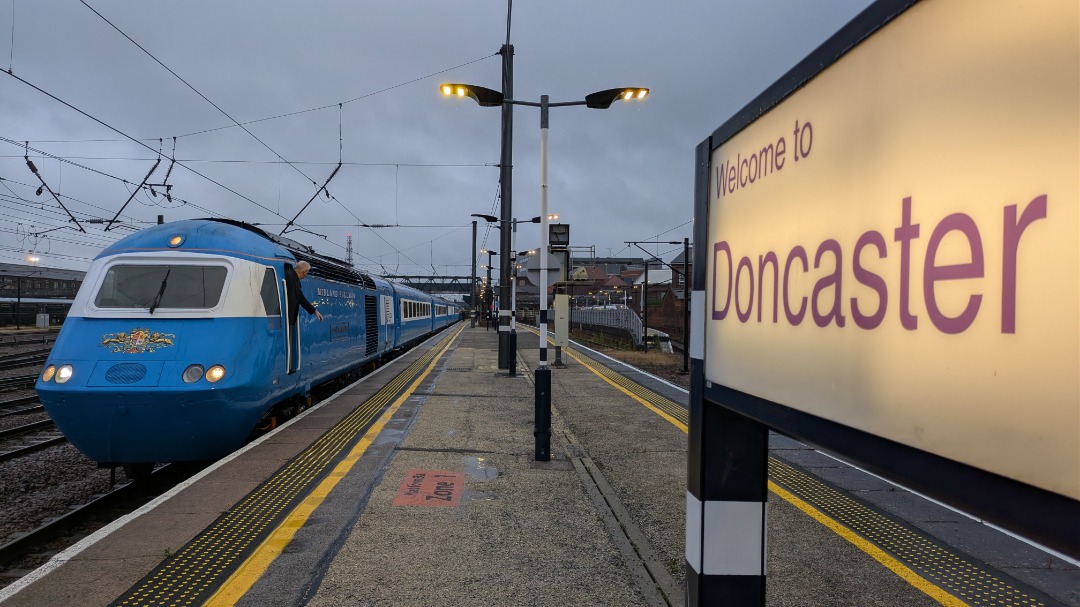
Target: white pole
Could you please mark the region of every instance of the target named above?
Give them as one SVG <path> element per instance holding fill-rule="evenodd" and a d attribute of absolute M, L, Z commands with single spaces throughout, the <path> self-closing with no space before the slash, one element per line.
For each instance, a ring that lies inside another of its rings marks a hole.
<path fill-rule="evenodd" d="M 548 239 L 547 196 L 548 186 L 547 177 L 548 95 L 541 95 L 541 155 L 540 159 L 541 175 L 541 246 L 538 252 L 540 256 L 540 324 L 539 365 L 534 374 L 535 396 L 534 413 L 535 461 L 550 461 L 551 409 L 551 371 L 547 363 L 547 277 Z"/>
<path fill-rule="evenodd" d="M 541 95 L 540 167 L 540 183 L 541 189 L 540 200 L 541 230 L 540 260 L 540 282 L 539 286 L 540 302 L 540 316 L 539 320 L 540 334 L 540 369 L 547 368 L 547 282 L 548 260 L 548 215 L 547 206 L 548 184 L 547 174 L 548 170 L 548 95 Z"/>

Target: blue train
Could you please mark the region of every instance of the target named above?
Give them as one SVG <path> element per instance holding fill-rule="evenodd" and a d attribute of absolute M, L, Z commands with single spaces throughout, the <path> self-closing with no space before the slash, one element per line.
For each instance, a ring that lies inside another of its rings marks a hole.
<path fill-rule="evenodd" d="M 114 243 L 93 260 L 35 388 L 43 404 L 63 434 L 84 454 L 103 465 L 121 465 L 146 472 L 155 462 L 196 461 L 216 459 L 242 446 L 254 429 L 300 408 L 314 386 L 382 359 L 459 320 L 459 308 L 452 302 L 360 272 L 337 260 L 316 254 L 311 248 L 267 233 L 254 226 L 228 219 L 185 220 L 151 227 Z M 304 260 L 312 267 L 301 288 L 325 319 L 321 322 L 301 310 L 298 324 L 289 325 L 285 271 Z"/>

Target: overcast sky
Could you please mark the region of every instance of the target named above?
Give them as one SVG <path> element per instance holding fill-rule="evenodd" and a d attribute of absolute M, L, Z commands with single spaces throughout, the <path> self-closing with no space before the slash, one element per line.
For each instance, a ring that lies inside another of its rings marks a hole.
<path fill-rule="evenodd" d="M 356 267 L 375 274 L 469 275 L 472 213 L 498 214 L 500 112 L 467 99 L 445 98 L 437 90 L 441 82 L 463 82 L 499 89 L 501 73 L 499 49 L 506 39 L 506 0 L 385 1 L 188 0 L 177 2 L 78 0 L 0 0 L 0 69 L 0 104 L 0 261 L 18 263 L 34 251 L 43 266 L 82 269 L 105 245 L 163 215 L 167 221 L 215 215 L 255 222 L 278 234 L 341 162 L 345 163 L 326 189 L 296 221 L 304 229 L 287 235 L 326 254 L 345 259 L 346 234 L 352 234 Z M 593 248 L 598 256 L 641 256 L 625 240 L 679 241 L 691 235 L 694 146 L 867 6 L 868 0 L 641 1 L 519 0 L 513 3 L 514 97 L 521 100 L 575 101 L 596 90 L 625 86 L 648 86 L 653 92 L 644 102 L 618 102 L 606 111 L 569 107 L 551 109 L 549 139 L 549 210 L 571 225 L 572 245 Z M 514 111 L 512 214 L 526 219 L 539 214 L 539 111 L 519 106 Z M 107 231 L 85 219 L 111 219 L 161 154 L 165 159 L 148 182 L 162 184 L 174 151 L 178 163 L 169 176 L 174 202 L 140 191 L 120 216 L 124 227 Z M 45 180 L 88 231 L 80 234 L 48 191 L 35 195 L 40 183 L 23 161 L 24 143 Z M 537 225 L 519 226 L 518 250 L 539 245 Z M 498 234 L 481 223 L 477 246 L 498 249 Z M 667 260 L 682 251 L 679 246 L 646 247 Z"/>

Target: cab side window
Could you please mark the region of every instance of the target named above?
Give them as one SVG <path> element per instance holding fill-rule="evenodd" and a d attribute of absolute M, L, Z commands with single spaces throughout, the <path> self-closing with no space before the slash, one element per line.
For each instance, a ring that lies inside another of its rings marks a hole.
<path fill-rule="evenodd" d="M 279 316 L 281 312 L 278 286 L 274 269 L 269 267 L 265 269 L 261 290 L 261 297 L 265 310 L 267 316 Z"/>

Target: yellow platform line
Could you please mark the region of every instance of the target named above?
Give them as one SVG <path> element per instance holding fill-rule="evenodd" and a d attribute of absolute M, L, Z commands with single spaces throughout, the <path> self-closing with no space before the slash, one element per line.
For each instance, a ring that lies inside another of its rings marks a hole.
<path fill-rule="evenodd" d="M 947 607 L 966 607 L 968 604 L 958 599 L 909 568 L 875 545 L 812 506 L 808 503 L 769 480 L 767 485 L 771 491 L 873 558 L 906 582 Z"/>
<path fill-rule="evenodd" d="M 334 469 L 285 519 L 255 550 L 223 584 L 221 588 L 204 603 L 204 607 L 223 607 L 235 605 L 262 576 L 273 562 L 278 557 L 315 510 L 347 474 L 375 440 L 403 403 L 409 398 L 424 379 L 429 375 L 443 355 L 453 343 L 456 334 L 431 361 L 427 367 L 378 419 L 349 453 Z M 459 335 L 464 326 L 457 329 Z"/>
<path fill-rule="evenodd" d="M 906 582 L 946 607 L 964 607 L 968 605 L 909 568 L 901 562 L 851 530 L 806 502 L 780 487 L 770 480 L 767 485 L 772 492 L 828 528 L 876 560 Z M 620 391 L 629 396 L 684 432 L 688 434 L 688 425 L 674 418 L 638 395 L 608 378 L 600 371 L 584 361 L 568 348 L 563 351 L 590 371 Z M 652 391 L 642 386 L 642 390 L 648 393 Z"/>
<path fill-rule="evenodd" d="M 598 370 L 594 368 L 583 360 L 572 350 L 566 349 L 565 353 L 603 380 L 631 398 L 641 404 L 684 432 L 688 433 L 688 428 L 687 424 L 682 422 L 632 391 L 610 379 Z"/>

